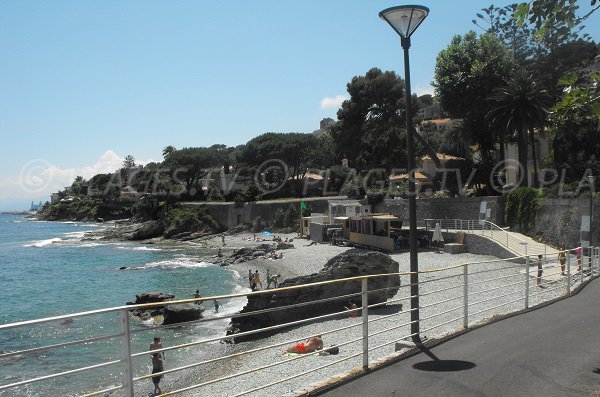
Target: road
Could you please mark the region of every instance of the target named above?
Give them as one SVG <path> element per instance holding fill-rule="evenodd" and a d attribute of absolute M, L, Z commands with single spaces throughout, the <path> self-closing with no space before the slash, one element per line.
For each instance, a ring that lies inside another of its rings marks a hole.
<path fill-rule="evenodd" d="M 517 316 L 511 317 L 471 331 L 432 348 L 430 352 L 438 358 L 438 362 L 421 353 L 364 376 L 321 395 L 329 397 L 372 396 L 512 396 L 543 397 L 600 396 L 600 279 L 589 284 L 575 296 Z"/>

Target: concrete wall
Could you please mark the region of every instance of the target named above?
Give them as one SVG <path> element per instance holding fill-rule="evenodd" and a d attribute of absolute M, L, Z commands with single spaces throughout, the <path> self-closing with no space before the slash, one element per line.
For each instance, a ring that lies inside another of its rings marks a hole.
<path fill-rule="evenodd" d="M 300 202 L 304 201 L 309 205 L 313 212 L 324 213 L 328 213 L 328 201 L 330 198 L 308 198 L 304 199 L 299 199 L 280 201 L 272 201 L 241 203 L 221 203 L 193 202 L 183 203 L 182 206 L 190 208 L 201 206 L 206 206 L 209 212 L 217 222 L 229 228 L 234 227 L 242 223 L 255 224 L 259 216 L 263 224 L 269 225 L 272 223 L 275 212 L 280 208 L 286 210 L 291 204 L 300 212 Z"/>
<path fill-rule="evenodd" d="M 504 201 L 502 196 L 492 196 L 488 197 L 472 197 L 445 199 L 417 199 L 417 220 L 430 219 L 478 219 L 481 200 L 487 202 L 487 208 L 491 208 L 491 214 L 490 221 L 499 225 L 504 225 Z M 387 199 L 375 206 L 373 212 L 386 213 L 391 213 L 403 219 L 406 225 L 409 218 L 408 213 L 408 199 Z"/>
<path fill-rule="evenodd" d="M 580 239 L 581 215 L 589 215 L 590 207 L 590 202 L 589 198 L 583 197 L 578 198 L 562 199 L 545 199 L 541 204 L 541 206 L 536 215 L 535 225 L 532 234 L 549 244 L 557 246 L 563 244 L 568 248 L 577 246 Z M 592 223 L 593 236 L 592 237 L 594 245 L 600 244 L 600 198 L 593 198 L 593 209 L 594 219 Z"/>

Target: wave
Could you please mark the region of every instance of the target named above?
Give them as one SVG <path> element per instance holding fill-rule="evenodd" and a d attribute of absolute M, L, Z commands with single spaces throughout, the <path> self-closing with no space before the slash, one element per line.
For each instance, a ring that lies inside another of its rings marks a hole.
<path fill-rule="evenodd" d="M 51 239 L 41 240 L 33 243 L 24 245 L 23 247 L 38 247 L 38 248 L 47 246 L 56 243 L 63 241 L 65 241 L 60 238 L 53 238 Z"/>
<path fill-rule="evenodd" d="M 138 251 L 163 251 L 163 249 L 159 248 L 148 247 L 144 246 L 139 247 L 123 246 L 118 246 L 115 248 L 120 249 Z"/>
<path fill-rule="evenodd" d="M 84 248 L 91 247 L 93 247 L 105 245 L 107 244 L 96 243 L 90 242 L 87 243 L 79 244 L 76 246 Z"/>
<path fill-rule="evenodd" d="M 169 270 L 179 268 L 202 268 L 212 266 L 214 266 L 214 264 L 207 262 L 202 261 L 200 262 L 190 258 L 173 258 L 175 259 L 170 259 L 148 263 L 141 266 L 135 266 L 127 267 L 121 270 L 139 270 L 156 269 L 160 269 Z"/>
<path fill-rule="evenodd" d="M 79 240 L 83 238 L 86 232 L 84 231 L 79 231 L 75 232 L 70 232 L 64 233 L 64 234 L 65 237 L 69 237 L 71 239 L 77 239 Z"/>

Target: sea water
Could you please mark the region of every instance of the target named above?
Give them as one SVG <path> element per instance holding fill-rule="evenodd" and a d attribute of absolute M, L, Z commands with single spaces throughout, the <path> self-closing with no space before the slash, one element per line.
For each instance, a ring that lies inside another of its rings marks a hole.
<path fill-rule="evenodd" d="M 0 325 L 8 323 L 124 305 L 126 302 L 135 300 L 135 295 L 145 291 L 160 291 L 174 294 L 181 299 L 188 298 L 198 288 L 203 296 L 221 295 L 240 292 L 243 281 L 237 273 L 204 260 L 208 255 L 205 248 L 189 246 L 167 247 L 86 238 L 86 232 L 112 226 L 79 222 L 53 222 L 33 221 L 19 215 L 0 215 Z M 114 360 L 121 360 L 121 337 L 81 345 L 19 355 L 0 359 L 0 386 L 8 384 Z M 117 312 L 0 331 L 0 353 L 21 350 L 101 336 L 108 336 L 122 332 Z M 61 378 L 40 382 L 24 387 L 0 392 L 0 396 L 64 396 L 75 395 L 121 384 L 122 364 L 117 364 Z M 165 347 L 224 335 L 229 320 L 225 319 L 165 330 L 155 330 L 153 320 L 143 321 L 131 318 L 131 349 L 133 353 L 146 351 L 154 336 L 159 334 Z M 210 343 L 198 347 L 166 352 L 167 362 L 170 368 L 199 361 L 199 357 L 211 357 Z M 220 315 L 234 313 L 240 310 L 246 302 L 244 298 L 221 300 Z M 134 375 L 139 376 L 149 373 L 150 359 L 144 355 L 134 360 Z M 213 305 L 207 302 L 205 306 L 205 318 L 217 317 Z"/>

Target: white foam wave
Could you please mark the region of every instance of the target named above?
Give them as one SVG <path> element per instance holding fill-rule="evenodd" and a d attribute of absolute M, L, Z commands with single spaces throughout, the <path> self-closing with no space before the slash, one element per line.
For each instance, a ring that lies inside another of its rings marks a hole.
<path fill-rule="evenodd" d="M 140 246 L 135 247 L 129 246 L 118 246 L 117 249 L 124 249 L 138 251 L 162 251 L 164 250 L 160 248 L 148 247 L 144 246 L 138 247 Z"/>
<path fill-rule="evenodd" d="M 64 237 L 65 236 L 71 239 L 79 239 L 83 238 L 86 232 L 82 231 L 77 231 L 79 232 L 70 232 L 64 233 Z"/>
<path fill-rule="evenodd" d="M 202 268 L 210 266 L 213 266 L 213 264 L 203 261 L 199 262 L 193 259 L 189 258 L 175 258 L 161 261 L 151 262 L 141 266 L 136 266 L 128 267 L 124 270 L 135 270 L 158 269 L 162 269 L 169 270 L 179 268 Z"/>
<path fill-rule="evenodd" d="M 77 246 L 82 247 L 94 247 L 104 245 L 106 244 L 96 243 L 91 242 L 89 243 L 84 243 Z"/>
<path fill-rule="evenodd" d="M 38 247 L 38 248 L 47 246 L 56 243 L 63 241 L 61 238 L 51 238 L 53 239 L 42 240 L 28 244 L 24 245 L 24 247 Z"/>

